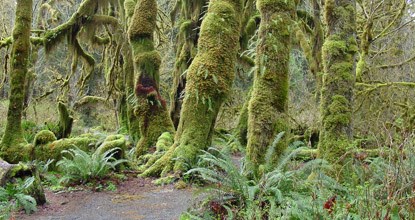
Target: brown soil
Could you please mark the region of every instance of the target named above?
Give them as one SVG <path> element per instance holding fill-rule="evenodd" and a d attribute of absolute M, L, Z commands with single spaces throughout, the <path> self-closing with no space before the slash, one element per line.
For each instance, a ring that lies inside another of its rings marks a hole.
<path fill-rule="evenodd" d="M 179 219 L 181 213 L 185 211 L 191 205 L 193 197 L 192 194 L 192 189 L 177 190 L 171 185 L 159 187 L 151 183 L 151 180 L 139 178 L 131 178 L 119 184 L 115 192 L 94 192 L 90 190 L 74 191 L 70 192 L 56 193 L 47 190 L 46 195 L 48 203 L 40 208 L 37 212 L 31 215 L 27 215 L 22 213 L 16 215 L 14 219 L 31 220 L 113 220 L 148 220 L 162 220 Z"/>

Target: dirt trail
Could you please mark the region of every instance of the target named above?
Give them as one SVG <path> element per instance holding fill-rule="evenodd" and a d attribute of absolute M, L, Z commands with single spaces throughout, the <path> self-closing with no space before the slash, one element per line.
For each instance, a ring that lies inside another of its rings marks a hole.
<path fill-rule="evenodd" d="M 155 186 L 148 181 L 138 178 L 133 178 L 121 183 L 117 188 L 117 192 L 97 192 L 85 191 L 69 192 L 57 194 L 49 191 L 46 194 L 49 204 L 39 208 L 39 211 L 31 215 L 23 215 L 16 216 L 16 219 L 29 220 L 162 220 L 179 219 L 181 213 L 187 209 L 191 205 L 193 198 L 192 189 L 176 190 L 172 185 L 161 187 Z"/>

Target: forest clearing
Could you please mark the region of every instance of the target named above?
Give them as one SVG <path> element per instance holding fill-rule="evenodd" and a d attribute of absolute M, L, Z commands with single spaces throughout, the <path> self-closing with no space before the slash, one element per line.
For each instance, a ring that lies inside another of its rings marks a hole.
<path fill-rule="evenodd" d="M 0 0 L 0 125 L 0 219 L 172 219 L 189 220 L 242 219 L 247 220 L 280 219 L 415 219 L 415 36 L 415 3 L 410 0 L 78 0 Z"/>

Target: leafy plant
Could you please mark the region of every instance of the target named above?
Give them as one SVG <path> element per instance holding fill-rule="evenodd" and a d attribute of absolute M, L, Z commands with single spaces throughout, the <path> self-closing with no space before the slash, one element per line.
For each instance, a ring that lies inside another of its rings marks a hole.
<path fill-rule="evenodd" d="M 0 187 L 0 219 L 9 219 L 11 212 L 16 211 L 22 208 L 27 212 L 25 213 L 31 213 L 37 210 L 36 205 L 36 200 L 32 197 L 26 194 L 27 189 L 32 185 L 34 181 L 34 176 L 23 180 L 18 179 L 16 183 L 9 183 L 4 187 Z"/>
<path fill-rule="evenodd" d="M 90 181 L 103 178 L 111 169 L 115 169 L 116 166 L 127 161 L 123 159 L 115 159 L 114 156 L 120 148 L 114 148 L 107 151 L 101 154 L 97 152 L 91 154 L 82 150 L 78 148 L 67 150 L 62 151 L 62 154 L 66 154 L 70 156 L 70 159 L 64 156 L 62 160 L 58 161 L 57 165 L 59 169 L 63 172 L 63 176 L 60 181 L 63 183 L 75 182 L 82 183 L 82 184 Z"/>
<path fill-rule="evenodd" d="M 226 154 L 210 147 L 209 152 L 205 152 L 200 158 L 200 167 L 188 171 L 187 174 L 199 174 L 202 179 L 211 184 L 207 189 L 209 196 L 195 213 L 186 213 L 187 216 L 195 215 L 203 219 L 215 219 L 217 218 L 240 219 L 311 219 L 320 218 L 327 215 L 327 211 L 323 210 L 323 206 L 317 206 L 314 204 L 324 204 L 325 196 L 318 197 L 314 196 L 316 191 L 321 191 L 322 188 L 326 188 L 326 194 L 331 195 L 331 191 L 336 191 L 340 193 L 344 191 L 341 186 L 332 179 L 324 174 L 322 171 L 330 168 L 326 162 L 322 160 L 315 160 L 302 164 L 295 169 L 288 169 L 291 160 L 301 149 L 295 150 L 284 156 L 280 163 L 273 170 L 265 172 L 261 177 L 252 179 L 247 178 L 244 171 L 244 165 L 238 167 L 232 160 L 229 154 Z"/>

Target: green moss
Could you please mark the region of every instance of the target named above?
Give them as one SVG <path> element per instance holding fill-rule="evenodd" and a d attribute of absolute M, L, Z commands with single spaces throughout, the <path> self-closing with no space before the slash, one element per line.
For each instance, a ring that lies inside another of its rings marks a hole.
<path fill-rule="evenodd" d="M 333 0 L 328 0 L 325 6 L 325 19 L 328 26 L 328 34 L 327 39 L 322 48 L 324 72 L 321 94 L 321 105 L 322 127 L 320 132 L 319 145 L 319 152 L 321 157 L 335 164 L 342 163 L 339 159 L 347 150 L 350 145 L 353 135 L 352 122 L 353 92 L 355 81 L 355 73 L 354 69 L 355 63 L 355 54 L 357 50 L 356 35 L 356 27 L 354 2 L 350 0 L 338 2 Z"/>
<path fill-rule="evenodd" d="M 70 112 L 67 107 L 67 105 L 62 102 L 58 102 L 58 106 L 59 120 L 58 125 L 57 138 L 59 139 L 63 138 L 67 138 L 70 136 L 72 129 L 73 120 L 74 120 Z"/>
<path fill-rule="evenodd" d="M 173 144 L 174 140 L 174 136 L 169 132 L 164 132 L 158 139 L 156 145 L 156 150 L 160 152 L 165 151 L 167 151 Z"/>
<path fill-rule="evenodd" d="M 210 2 L 206 16 L 201 25 L 200 36 L 198 44 L 198 52 L 188 70 L 187 75 L 186 93 L 181 111 L 181 116 L 177 131 L 175 136 L 174 143 L 162 157 L 153 163 L 146 164 L 146 169 L 142 176 L 163 176 L 172 170 L 178 174 L 192 167 L 201 151 L 211 144 L 214 126 L 218 112 L 229 92 L 234 78 L 234 71 L 238 49 L 240 30 L 240 20 L 239 16 L 242 9 L 242 5 L 241 1 L 216 0 Z"/>
<path fill-rule="evenodd" d="M 125 14 L 127 18 L 131 18 L 133 16 L 136 3 L 136 1 L 134 0 L 125 0 L 124 4 Z"/>
<path fill-rule="evenodd" d="M 260 9 L 261 17 L 261 22 L 258 36 L 260 40 L 257 49 L 257 56 L 256 60 L 257 70 L 255 74 L 254 83 L 251 97 L 248 108 L 248 132 L 247 157 L 254 170 L 259 168 L 260 165 L 265 163 L 265 153 L 274 140 L 278 133 L 285 132 L 283 139 L 277 145 L 272 159 L 276 163 L 287 146 L 289 126 L 286 114 L 288 109 L 289 75 L 288 77 L 289 59 L 291 44 L 292 21 L 295 14 L 295 9 L 293 1 L 273 0 L 258 0 L 256 6 Z"/>
<path fill-rule="evenodd" d="M 13 32 L 13 39 L 11 59 L 10 88 L 9 104 L 7 116 L 7 121 L 5 131 L 0 144 L 0 156 L 8 162 L 15 163 L 28 158 L 26 147 L 27 142 L 24 138 L 21 123 L 25 93 L 25 84 L 28 72 L 29 58 L 31 49 L 30 42 L 30 37 L 32 17 L 32 1 L 18 0 L 16 7 L 16 20 Z"/>
<path fill-rule="evenodd" d="M 33 141 L 34 146 L 43 145 L 57 140 L 56 136 L 55 135 L 52 131 L 46 130 L 42 130 L 35 135 L 34 142 Z"/>
<path fill-rule="evenodd" d="M 186 72 L 197 53 L 197 45 L 199 36 L 200 24 L 205 12 L 204 8 L 208 1 L 206 0 L 185 0 L 183 1 L 178 1 L 175 9 L 172 13 L 172 17 L 174 17 L 178 14 L 180 14 L 180 26 L 176 46 L 176 60 L 175 67 L 173 71 L 173 83 L 172 90 L 170 94 L 170 107 L 169 111 L 175 127 L 177 128 L 179 122 L 181 109 L 187 81 L 186 80 Z M 179 11 L 179 6 L 181 6 Z"/>
<path fill-rule="evenodd" d="M 33 154 L 35 159 L 41 161 L 46 161 L 50 159 L 55 160 L 50 169 L 55 169 L 54 164 L 62 158 L 61 152 L 64 150 L 72 149 L 76 147 L 84 151 L 88 151 L 94 148 L 97 141 L 92 135 L 85 135 L 79 137 L 59 140 L 52 142 L 47 143 L 34 146 Z"/>
<path fill-rule="evenodd" d="M 136 154 L 139 156 L 146 154 L 149 148 L 155 145 L 158 137 L 165 132 L 174 132 L 174 128 L 168 114 L 164 99 L 161 96 L 159 90 L 159 70 L 161 62 L 161 57 L 154 47 L 153 40 L 153 33 L 156 29 L 157 5 L 156 0 L 143 0 L 137 3 L 133 17 L 129 29 L 129 35 L 133 58 L 134 66 L 134 74 L 138 80 L 136 82 L 136 94 L 137 102 L 135 106 L 135 113 L 139 121 L 140 137 L 136 147 Z"/>
<path fill-rule="evenodd" d="M 141 0 L 136 4 L 134 14 L 132 18 L 128 32 L 129 34 L 130 41 L 134 41 L 135 39 L 139 39 L 145 36 L 151 37 L 154 33 L 157 19 L 157 5 L 156 1 L 152 0 Z"/>

